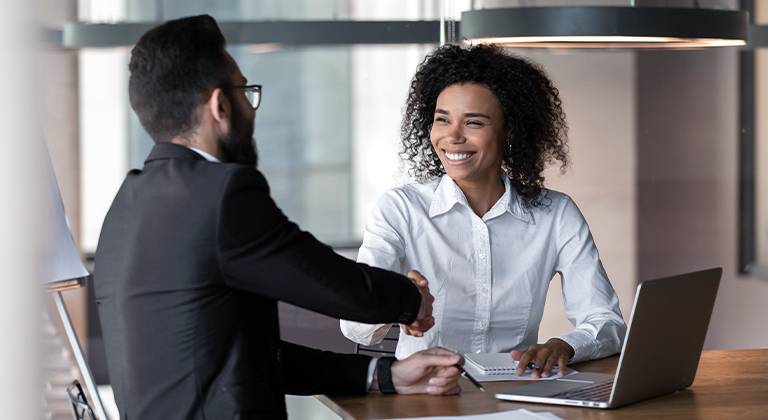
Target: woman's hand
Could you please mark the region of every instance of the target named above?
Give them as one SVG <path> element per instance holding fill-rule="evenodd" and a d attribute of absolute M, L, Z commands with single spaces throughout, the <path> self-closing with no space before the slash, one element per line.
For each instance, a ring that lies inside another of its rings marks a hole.
<path fill-rule="evenodd" d="M 409 325 L 400 324 L 402 331 L 407 335 L 418 337 L 423 337 L 424 333 L 430 329 L 435 323 L 432 313 L 432 307 L 434 300 L 428 289 L 428 281 L 418 270 L 411 270 L 408 274 L 409 279 L 417 286 L 421 295 L 421 306 L 416 320 L 413 324 Z"/>
<path fill-rule="evenodd" d="M 522 376 L 525 372 L 526 366 L 530 363 L 535 363 L 539 367 L 533 370 L 531 374 L 532 378 L 549 377 L 554 367 L 558 365 L 558 376 L 564 376 L 568 362 L 576 352 L 567 342 L 553 337 L 544 344 L 537 344 L 530 346 L 525 352 L 516 350 L 511 352 L 511 357 L 519 362 L 516 372 L 516 376 Z"/>

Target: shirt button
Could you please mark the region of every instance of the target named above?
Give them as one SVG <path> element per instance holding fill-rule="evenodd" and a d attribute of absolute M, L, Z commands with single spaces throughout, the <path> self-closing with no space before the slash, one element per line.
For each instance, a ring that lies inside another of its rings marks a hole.
<path fill-rule="evenodd" d="M 479 256 L 482 260 L 483 259 L 486 257 L 486 254 L 484 253 L 480 253 Z"/>
<path fill-rule="evenodd" d="M 478 224 L 474 227 L 479 230 L 482 229 L 483 225 L 479 224 Z"/>
<path fill-rule="evenodd" d="M 480 350 L 477 350 L 476 353 L 479 354 L 483 351 Z"/>
<path fill-rule="evenodd" d="M 485 294 L 486 293 L 488 292 L 488 289 L 484 287 L 480 289 L 481 293 Z"/>

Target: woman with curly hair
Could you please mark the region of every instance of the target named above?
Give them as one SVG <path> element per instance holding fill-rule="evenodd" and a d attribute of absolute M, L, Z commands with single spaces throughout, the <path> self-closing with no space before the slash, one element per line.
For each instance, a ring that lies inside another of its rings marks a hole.
<path fill-rule="evenodd" d="M 377 203 L 368 220 L 358 260 L 370 265 L 404 273 L 417 268 L 429 281 L 428 286 L 434 298 L 434 327 L 422 335 L 402 325 L 396 355 L 400 359 L 422 349 L 440 346 L 462 353 L 508 353 L 521 364 L 537 363 L 533 377 L 548 377 L 555 366 L 563 373 L 567 364 L 619 353 L 626 329 L 615 293 L 607 277 L 585 219 L 569 196 L 545 188 L 543 172 L 548 164 L 559 163 L 562 173 L 568 165 L 567 127 L 559 93 L 542 69 L 525 59 L 504 53 L 500 47 L 485 45 L 471 47 L 447 45 L 428 55 L 412 80 L 401 130 L 403 161 L 410 166 L 409 173 L 417 182 L 387 191 Z M 561 276 L 565 313 L 576 329 L 536 345 L 549 283 L 558 272 Z M 343 335 L 366 346 L 380 341 L 392 325 L 371 325 L 341 321 Z"/>

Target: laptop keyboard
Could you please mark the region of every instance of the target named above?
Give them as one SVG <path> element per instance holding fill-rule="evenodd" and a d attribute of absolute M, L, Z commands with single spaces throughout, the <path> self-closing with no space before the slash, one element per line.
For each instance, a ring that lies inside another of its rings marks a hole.
<path fill-rule="evenodd" d="M 613 381 L 607 381 L 598 383 L 581 388 L 571 390 L 551 396 L 555 398 L 590 401 L 608 402 L 613 385 Z"/>

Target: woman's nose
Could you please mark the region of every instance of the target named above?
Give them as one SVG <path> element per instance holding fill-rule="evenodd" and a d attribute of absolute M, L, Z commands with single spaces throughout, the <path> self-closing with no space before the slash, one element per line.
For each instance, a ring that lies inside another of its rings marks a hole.
<path fill-rule="evenodd" d="M 464 143 L 465 139 L 462 131 L 460 125 L 453 125 L 448 128 L 446 139 L 451 143 Z"/>

